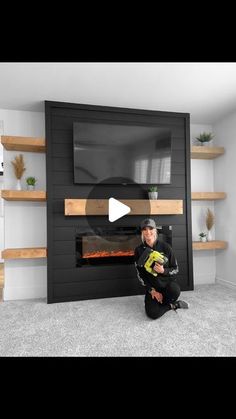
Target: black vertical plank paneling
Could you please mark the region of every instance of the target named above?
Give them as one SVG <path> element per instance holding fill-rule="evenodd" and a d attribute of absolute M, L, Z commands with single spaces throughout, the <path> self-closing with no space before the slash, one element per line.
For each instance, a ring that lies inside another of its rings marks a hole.
<path fill-rule="evenodd" d="M 48 286 L 48 303 L 126 295 L 134 295 L 141 294 L 145 291 L 134 277 L 134 271 L 132 265 L 123 266 L 115 265 L 116 274 L 112 275 L 114 271 L 113 267 L 107 266 L 88 267 L 84 270 L 75 267 L 75 249 L 74 245 L 76 228 L 87 224 L 86 217 L 64 217 L 64 199 L 76 197 L 87 198 L 91 190 L 91 185 L 76 185 L 73 181 L 73 122 L 83 119 L 104 120 L 123 122 L 128 120 L 140 124 L 158 125 L 172 129 L 172 173 L 170 185 L 159 185 L 159 199 L 184 199 L 184 214 L 179 216 L 164 216 L 154 217 L 159 225 L 173 225 L 172 233 L 173 247 L 179 259 L 180 272 L 177 279 L 182 290 L 193 290 L 191 215 L 190 157 L 189 114 L 109 107 L 87 105 L 58 102 L 45 102 L 46 139 L 47 200 L 47 238 L 48 260 L 47 268 Z M 112 197 L 115 188 L 118 198 L 138 199 L 143 197 L 137 189 L 131 185 L 124 187 L 120 185 L 114 185 L 104 186 L 100 185 L 97 191 L 97 198 L 106 198 L 110 191 Z M 127 216 L 116 222 L 121 226 L 137 226 L 144 216 Z M 98 226 L 102 224 L 103 217 L 94 217 L 94 221 Z M 148 184 L 142 193 L 146 194 Z"/>
<path fill-rule="evenodd" d="M 50 102 L 45 102 L 45 111 L 46 119 L 45 117 L 46 131 L 46 176 L 47 198 L 47 302 L 49 303 L 53 302 L 53 280 L 52 282 L 53 274 L 52 252 L 53 248 L 53 199 L 52 201 L 53 187 L 52 181 L 53 175 L 52 147 L 51 128 L 51 106 Z"/>

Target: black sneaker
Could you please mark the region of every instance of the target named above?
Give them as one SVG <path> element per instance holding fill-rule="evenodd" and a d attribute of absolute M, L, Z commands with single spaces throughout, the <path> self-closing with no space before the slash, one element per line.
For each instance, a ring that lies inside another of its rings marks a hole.
<path fill-rule="evenodd" d="M 179 309 L 187 309 L 189 308 L 189 304 L 186 302 L 182 300 L 179 300 L 174 303 L 172 303 L 172 309 L 176 310 Z"/>

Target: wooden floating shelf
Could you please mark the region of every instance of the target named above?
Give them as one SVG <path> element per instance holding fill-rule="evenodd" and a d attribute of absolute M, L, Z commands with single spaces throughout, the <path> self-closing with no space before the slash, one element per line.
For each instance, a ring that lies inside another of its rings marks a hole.
<path fill-rule="evenodd" d="M 191 196 L 192 198 L 192 200 L 218 200 L 225 199 L 226 197 L 226 193 L 224 192 L 192 192 Z"/>
<path fill-rule="evenodd" d="M 191 158 L 194 159 L 213 159 L 218 157 L 223 154 L 224 154 L 225 150 L 224 147 L 213 147 L 197 146 L 193 146 L 191 149 Z"/>
<path fill-rule="evenodd" d="M 18 151 L 39 152 L 45 152 L 46 149 L 45 144 L 45 138 L 31 137 L 7 136 L 1 136 L 1 142 L 3 146 L 6 150 L 13 151 Z"/>
<path fill-rule="evenodd" d="M 16 248 L 6 249 L 2 251 L 2 259 L 23 259 L 42 258 L 46 258 L 47 256 L 47 249 L 46 247 L 42 247 L 40 248 Z"/>
<path fill-rule="evenodd" d="M 195 241 L 193 243 L 193 250 L 211 250 L 224 249 L 227 247 L 227 243 L 226 241 L 222 241 L 216 240 L 218 241 L 201 242 Z"/>
<path fill-rule="evenodd" d="M 2 190 L 1 193 L 1 197 L 6 200 L 9 201 L 46 201 L 46 192 L 37 190 L 33 191 L 6 190 Z"/>
<path fill-rule="evenodd" d="M 165 214 L 172 215 L 179 215 L 183 214 L 183 201 L 181 200 L 126 200 L 121 200 L 119 201 L 130 207 L 132 211 L 128 215 L 161 215 Z M 93 199 L 89 200 L 85 199 L 65 199 L 65 208 L 64 212 L 66 216 L 77 216 L 100 215 L 107 215 L 108 211 L 109 199 Z"/>

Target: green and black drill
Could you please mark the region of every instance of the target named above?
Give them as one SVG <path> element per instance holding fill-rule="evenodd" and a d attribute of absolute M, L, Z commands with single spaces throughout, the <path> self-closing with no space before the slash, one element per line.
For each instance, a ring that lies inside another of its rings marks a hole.
<path fill-rule="evenodd" d="M 153 268 L 156 262 L 157 264 L 164 265 L 167 261 L 168 263 L 168 259 L 164 254 L 146 247 L 146 249 L 145 250 L 140 257 L 137 263 L 138 267 L 143 267 L 151 274 L 155 276 L 159 275 L 158 274 Z"/>

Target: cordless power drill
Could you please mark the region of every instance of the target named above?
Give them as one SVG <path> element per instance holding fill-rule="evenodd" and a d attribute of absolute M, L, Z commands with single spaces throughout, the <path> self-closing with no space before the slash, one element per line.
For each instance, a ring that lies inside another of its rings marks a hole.
<path fill-rule="evenodd" d="M 168 261 L 168 259 L 164 254 L 157 251 L 155 251 L 147 247 L 140 257 L 137 263 L 138 267 L 143 267 L 151 274 L 155 276 L 159 275 L 158 274 L 153 268 L 156 262 L 157 263 L 163 265 Z"/>

